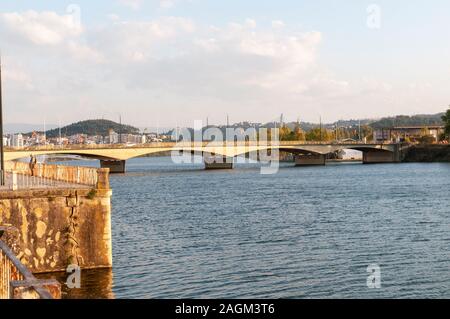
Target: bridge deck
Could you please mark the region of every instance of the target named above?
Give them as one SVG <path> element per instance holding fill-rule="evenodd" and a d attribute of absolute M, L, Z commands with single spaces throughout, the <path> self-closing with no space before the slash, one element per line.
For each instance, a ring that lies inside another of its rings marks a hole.
<path fill-rule="evenodd" d="M 289 142 L 280 142 L 261 141 L 257 142 L 232 142 L 226 143 L 200 142 L 160 143 L 136 145 L 129 146 L 125 145 L 75 145 L 62 148 L 58 147 L 37 147 L 22 149 L 6 149 L 5 156 L 5 160 L 14 160 L 28 157 L 32 155 L 36 156 L 41 155 L 75 155 L 89 157 L 104 160 L 125 160 L 146 155 L 174 151 L 178 151 L 191 152 L 203 154 L 215 154 L 227 157 L 234 157 L 249 153 L 273 150 L 280 150 L 294 153 L 303 152 L 321 154 L 326 154 L 345 149 L 352 149 L 364 151 L 387 151 L 394 152 L 398 145 L 392 144 L 333 143 Z"/>

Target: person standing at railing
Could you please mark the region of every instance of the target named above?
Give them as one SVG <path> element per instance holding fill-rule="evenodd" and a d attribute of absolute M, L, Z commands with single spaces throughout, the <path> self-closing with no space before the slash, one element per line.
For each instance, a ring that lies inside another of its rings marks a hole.
<path fill-rule="evenodd" d="M 31 155 L 30 156 L 30 161 L 29 165 L 31 174 L 31 176 L 34 176 L 35 168 L 37 164 L 37 158 L 35 156 Z"/>

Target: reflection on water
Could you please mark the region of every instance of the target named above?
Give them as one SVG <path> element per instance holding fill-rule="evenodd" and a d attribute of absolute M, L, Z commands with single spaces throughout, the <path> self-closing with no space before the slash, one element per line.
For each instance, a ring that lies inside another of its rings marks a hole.
<path fill-rule="evenodd" d="M 113 273 L 112 269 L 97 269 L 95 270 L 81 270 L 81 284 L 79 289 L 70 289 L 65 283 L 69 274 L 63 272 L 59 273 L 43 274 L 36 274 L 36 277 L 40 279 L 56 279 L 61 283 L 62 293 L 62 299 L 114 299 L 114 294 L 112 290 L 113 284 Z"/>

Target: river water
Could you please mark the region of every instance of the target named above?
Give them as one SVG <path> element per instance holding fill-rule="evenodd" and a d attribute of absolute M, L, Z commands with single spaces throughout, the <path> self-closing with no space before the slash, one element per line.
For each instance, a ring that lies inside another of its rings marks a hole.
<path fill-rule="evenodd" d="M 170 158 L 137 158 L 127 162 L 127 174 L 111 176 L 112 198 L 113 271 L 87 271 L 82 273 L 82 290 L 65 290 L 65 297 L 114 298 L 414 298 L 450 298 L 450 164 L 384 164 L 380 165 L 330 164 L 324 167 L 294 167 L 286 162 L 275 175 L 261 175 L 258 164 L 239 165 L 232 171 L 204 171 L 201 165 L 173 164 Z M 372 264 L 380 267 L 381 288 L 369 289 L 367 285 L 367 267 Z"/>

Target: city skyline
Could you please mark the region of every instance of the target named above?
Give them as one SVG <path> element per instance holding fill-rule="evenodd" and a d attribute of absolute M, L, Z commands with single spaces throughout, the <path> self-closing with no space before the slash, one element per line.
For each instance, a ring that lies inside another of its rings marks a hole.
<path fill-rule="evenodd" d="M 96 2 L 78 1 L 76 6 L 65 0 L 56 4 L 49 1 L 22 1 L 0 4 L 0 35 L 2 39 L 1 51 L 4 75 L 4 110 L 6 123 L 73 123 L 72 119 L 107 118 L 117 121 L 120 112 L 126 122 L 142 127 L 157 127 L 192 126 L 193 121 L 208 118 L 212 124 L 224 123 L 228 113 L 231 122 L 236 123 L 250 119 L 256 122 L 272 122 L 283 112 L 288 121 L 318 122 L 320 116 L 325 123 L 348 119 L 380 118 L 385 116 L 439 113 L 449 104 L 447 89 L 450 84 L 449 46 L 439 35 L 450 26 L 445 13 L 450 11 L 449 2 L 435 1 L 432 7 L 418 1 L 400 2 L 377 1 L 374 7 L 371 1 L 340 3 L 332 1 L 316 1 L 243 2 L 230 1 L 225 4 L 206 0 L 176 1 L 117 0 Z"/>

